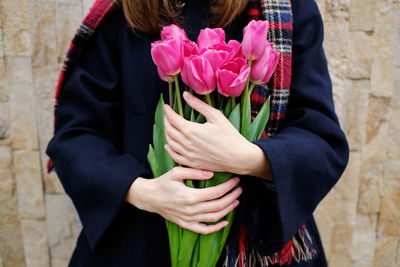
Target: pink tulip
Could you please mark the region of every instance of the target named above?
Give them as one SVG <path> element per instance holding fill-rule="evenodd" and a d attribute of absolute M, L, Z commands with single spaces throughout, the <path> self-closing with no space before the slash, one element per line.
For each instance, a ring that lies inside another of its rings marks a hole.
<path fill-rule="evenodd" d="M 219 68 L 216 73 L 217 78 L 218 92 L 225 96 L 240 96 L 242 92 L 245 87 L 250 70 L 244 58 L 235 58 L 234 60 L 226 63 Z"/>
<path fill-rule="evenodd" d="M 183 64 L 183 41 L 179 39 L 172 39 L 168 40 L 162 41 L 157 41 L 151 44 L 151 52 L 152 58 L 155 63 L 158 67 L 164 74 L 174 76 L 180 72 Z"/>
<path fill-rule="evenodd" d="M 265 84 L 269 81 L 279 61 L 280 53 L 272 48 L 273 44 L 268 42 L 264 53 L 261 58 L 260 58 L 252 63 L 250 75 L 251 82 L 258 85 Z"/>
<path fill-rule="evenodd" d="M 241 49 L 244 56 L 249 60 L 256 60 L 261 57 L 264 53 L 265 49 L 265 43 L 267 39 L 268 21 L 261 20 L 255 21 L 257 20 L 253 20 L 243 29 L 243 36 L 242 45 Z"/>
<path fill-rule="evenodd" d="M 215 74 L 210 63 L 204 56 L 200 55 L 201 56 L 191 56 L 185 59 L 181 74 L 182 80 L 198 94 L 203 94 L 201 95 L 207 94 L 211 92 L 215 89 L 216 85 L 216 79 Z"/>
<path fill-rule="evenodd" d="M 206 49 L 216 44 L 225 42 L 225 33 L 223 29 L 221 28 L 216 28 L 212 29 L 210 28 L 201 29 L 197 40 L 198 47 L 201 49 L 205 48 Z"/>
<path fill-rule="evenodd" d="M 196 43 L 192 41 L 188 40 L 184 40 L 184 57 L 190 57 L 192 55 L 200 55 L 200 51 Z"/>
<path fill-rule="evenodd" d="M 161 68 L 157 68 L 158 70 L 159 77 L 164 81 L 168 82 L 172 82 L 174 81 L 174 77 L 170 75 L 168 75 L 164 73 L 159 69 Z"/>
<path fill-rule="evenodd" d="M 202 54 L 203 58 L 204 57 L 209 61 L 211 65 L 214 72 L 215 73 L 218 67 L 219 67 L 229 59 L 230 55 L 230 53 L 226 51 L 221 50 L 209 49 Z"/>
<path fill-rule="evenodd" d="M 188 38 L 186 32 L 178 26 L 174 24 L 171 24 L 171 25 L 163 27 L 162 31 L 161 32 L 161 36 L 162 40 L 178 39 L 187 40 L 188 40 Z"/>

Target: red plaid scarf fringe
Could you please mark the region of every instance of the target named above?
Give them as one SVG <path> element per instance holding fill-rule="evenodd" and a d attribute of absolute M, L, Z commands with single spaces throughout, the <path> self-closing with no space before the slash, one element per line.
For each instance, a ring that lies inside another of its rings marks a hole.
<path fill-rule="evenodd" d="M 268 34 L 268 39 L 281 54 L 280 60 L 270 82 L 265 86 L 256 86 L 251 95 L 252 119 L 254 119 L 260 109 L 271 93 L 271 112 L 269 121 L 267 126 L 264 130 L 261 138 L 267 138 L 275 134 L 278 129 L 279 123 L 284 119 L 289 96 L 290 81 L 291 75 L 291 57 L 292 17 L 290 0 L 254 0 L 250 0 L 247 11 L 250 19 L 265 19 L 269 21 L 270 28 Z M 310 260 L 316 256 L 316 251 L 315 244 L 304 223 L 282 250 L 268 256 L 262 256 L 253 248 L 249 247 L 247 240 L 247 235 L 241 225 L 238 238 L 238 251 L 233 251 L 226 245 L 226 257 L 224 260 L 224 267 L 249 267 L 290 264 L 293 258 L 298 262 L 304 260 Z M 96 0 L 90 11 L 79 26 L 72 40 L 61 70 L 56 88 L 54 111 L 54 124 L 56 121 L 56 115 L 59 96 L 66 77 L 73 65 L 82 53 L 86 47 L 86 44 L 104 17 L 110 14 L 117 6 L 118 1 L 104 0 Z M 49 158 L 47 165 L 47 172 L 49 173 L 54 170 L 54 162 Z"/>

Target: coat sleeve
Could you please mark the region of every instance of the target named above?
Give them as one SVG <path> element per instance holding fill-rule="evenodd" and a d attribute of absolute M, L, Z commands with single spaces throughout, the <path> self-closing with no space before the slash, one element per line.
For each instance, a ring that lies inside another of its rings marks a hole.
<path fill-rule="evenodd" d="M 242 207 L 240 212 L 241 220 L 251 242 L 262 254 L 267 255 L 280 251 L 302 225 L 306 223 L 319 203 L 331 189 L 341 176 L 348 162 L 349 150 L 346 138 L 340 126 L 334 108 L 332 93 L 332 86 L 322 45 L 323 41 L 323 23 L 315 1 L 309 0 L 298 0 L 293 2 L 293 17 L 294 21 L 293 42 L 292 77 L 291 89 L 285 121 L 280 126 L 277 134 L 267 139 L 260 139 L 252 142 L 262 149 L 269 161 L 272 169 L 273 183 L 259 178 L 248 176 L 243 181 Z"/>
<path fill-rule="evenodd" d="M 122 129 L 123 116 L 121 80 L 118 59 L 116 20 L 115 16 L 111 15 L 102 21 L 80 59 L 71 69 L 60 93 L 55 126 L 55 132 L 46 149 L 46 154 L 53 160 L 56 172 L 66 192 L 72 200 L 80 218 L 86 236 L 92 249 L 94 249 L 104 233 L 115 217 L 123 204 L 123 199 L 130 186 L 138 176 L 147 177 L 152 177 L 149 168 L 128 153 L 122 153 Z"/>

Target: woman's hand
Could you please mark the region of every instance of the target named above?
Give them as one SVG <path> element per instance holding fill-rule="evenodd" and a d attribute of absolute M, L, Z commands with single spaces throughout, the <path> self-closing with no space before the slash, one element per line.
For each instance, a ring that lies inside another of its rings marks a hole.
<path fill-rule="evenodd" d="M 217 186 L 200 189 L 187 187 L 184 183 L 185 179 L 201 180 L 205 180 L 209 179 L 213 176 L 213 172 L 197 169 L 181 167 L 175 167 L 163 175 L 155 179 L 149 179 L 138 177 L 132 184 L 124 200 L 130 203 L 140 209 L 156 213 L 182 227 L 201 234 L 207 234 L 218 231 L 227 225 L 227 221 L 222 221 L 216 224 L 208 225 L 200 222 L 215 222 L 222 218 L 235 208 L 240 203 L 237 199 L 242 192 L 241 187 L 238 187 L 228 194 L 224 195 L 235 187 L 239 181 L 238 177 L 231 178 L 228 181 Z"/>
<path fill-rule="evenodd" d="M 208 122 L 202 124 L 189 121 L 179 116 L 168 104 L 164 105 L 165 114 L 164 118 L 165 134 L 168 144 L 165 148 L 171 157 L 177 162 L 183 165 L 201 169 L 205 169 L 214 171 L 253 175 L 270 180 L 269 163 L 261 148 L 245 139 L 224 115 L 223 113 L 207 104 L 186 91 L 183 94 L 185 101 L 194 109 L 205 116 Z"/>

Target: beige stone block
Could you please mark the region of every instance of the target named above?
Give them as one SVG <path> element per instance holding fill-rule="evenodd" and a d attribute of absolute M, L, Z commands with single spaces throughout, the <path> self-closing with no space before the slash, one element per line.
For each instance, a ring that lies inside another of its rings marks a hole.
<path fill-rule="evenodd" d="M 68 1 L 60 0 L 56 0 L 56 26 L 57 46 L 58 62 L 62 63 L 68 48 L 71 40 L 83 18 L 82 7 L 82 0 L 72 0 Z"/>
<path fill-rule="evenodd" d="M 399 159 L 400 157 L 400 108 L 392 108 L 390 111 L 389 119 L 388 140 L 388 149 L 387 158 L 390 159 Z"/>
<path fill-rule="evenodd" d="M 375 250 L 374 257 L 374 261 L 372 266 L 389 267 L 399 266 L 396 256 L 398 247 L 399 239 L 398 237 L 393 237 L 389 238 L 378 238 Z"/>
<path fill-rule="evenodd" d="M 16 188 L 14 180 L 12 174 L 12 153 L 10 147 L 6 147 L 0 146 L 0 203 L 2 203 L 10 200 L 13 196 Z M 0 214 L 1 212 L 2 208 L 0 206 Z"/>
<path fill-rule="evenodd" d="M 334 219 L 332 215 L 333 214 L 330 209 L 331 206 L 328 204 L 329 200 L 328 201 L 330 193 L 322 201 L 318 206 L 313 215 L 315 219 L 321 239 L 326 257 L 329 261 L 331 254 L 332 233 L 334 225 Z"/>
<path fill-rule="evenodd" d="M 13 148 L 16 149 L 38 149 L 37 132 L 35 122 L 35 116 L 32 77 L 31 59 L 28 57 L 8 57 L 6 61 L 6 83 L 10 97 L 9 103 L 10 113 L 10 127 L 12 136 Z"/>
<path fill-rule="evenodd" d="M 30 22 L 29 13 L 30 15 L 29 1 L 25 0 L 2 0 L 0 4 L 1 4 L 2 16 L 3 23 L 4 45 L 4 52 L 6 56 L 30 56 L 32 53 L 30 35 Z"/>
<path fill-rule="evenodd" d="M 26 262 L 27 267 L 45 267 L 50 266 L 50 262 L 49 258 L 47 237 L 46 230 L 46 222 L 41 220 L 22 220 L 21 225 L 24 243 L 24 247 Z"/>
<path fill-rule="evenodd" d="M 335 224 L 332 235 L 332 242 L 331 246 L 332 248 L 330 261 L 329 262 L 329 266 L 336 267 L 351 266 L 352 260 L 352 251 L 348 248 L 351 248 L 353 240 L 352 241 L 353 231 L 353 227 L 343 223 Z"/>
<path fill-rule="evenodd" d="M 396 110 L 399 110 L 400 108 L 400 66 L 395 68 L 395 78 L 393 90 L 392 97 L 392 101 L 391 106 L 398 109 Z M 400 58 L 399 60 L 399 65 L 400 63 Z M 397 112 L 396 115 L 399 115 Z M 399 42 L 400 44 L 400 41 Z M 399 50 L 400 52 L 400 49 Z"/>
<path fill-rule="evenodd" d="M 4 103 L 0 102 L 0 139 L 4 139 L 8 137 L 9 135 L 9 116 L 8 103 Z"/>
<path fill-rule="evenodd" d="M 355 230 L 358 193 L 358 181 L 360 165 L 360 153 L 351 151 L 349 163 L 343 175 L 329 194 L 332 198 L 329 204 L 330 206 L 326 208 L 327 212 L 329 213 L 334 224 L 332 228 L 329 247 L 330 249 L 328 261 L 330 266 L 350 266 L 352 261 L 352 254 L 350 248 L 352 247 L 354 230 Z"/>
<path fill-rule="evenodd" d="M 7 199 L 3 199 L 0 205 L 0 249 L 2 257 L 3 263 L 3 267 L 21 267 L 25 266 L 24 250 L 22 236 L 21 231 L 20 220 L 17 206 L 18 206 L 16 195 L 12 193 L 12 197 Z"/>
<path fill-rule="evenodd" d="M 324 32 L 325 33 L 324 38 L 324 48 L 329 60 L 333 57 L 337 58 L 338 57 L 346 57 L 347 55 L 348 30 L 349 26 L 347 22 L 325 22 L 324 27 L 325 27 Z"/>
<path fill-rule="evenodd" d="M 45 219 L 45 212 L 43 200 L 43 191 L 39 158 L 39 152 L 35 151 L 14 151 L 14 158 L 15 174 L 17 185 L 18 199 L 21 219 Z"/>
<path fill-rule="evenodd" d="M 353 32 L 350 34 L 348 34 L 347 51 L 347 57 L 348 55 L 347 64 L 347 77 L 351 79 L 369 79 L 371 74 L 371 67 L 373 51 L 373 40 L 371 36 L 364 32 Z"/>
<path fill-rule="evenodd" d="M 349 16 L 350 26 L 350 31 L 374 31 L 375 13 L 375 4 L 376 0 L 352 0 L 350 3 L 350 12 Z"/>
<path fill-rule="evenodd" d="M 348 17 L 350 0 L 325 0 L 325 20 L 330 22 L 333 21 L 348 21 Z"/>
<path fill-rule="evenodd" d="M 48 175 L 46 172 L 48 158 L 45 152 L 48 141 L 52 135 L 54 127 L 53 121 L 54 111 L 54 95 L 59 73 L 57 54 L 56 23 L 56 10 L 54 2 L 42 0 L 31 0 L 32 10 L 34 19 L 32 25 L 32 37 L 34 53 L 32 60 L 33 68 L 34 100 L 36 111 L 36 121 L 41 154 L 41 160 L 46 192 L 63 192 L 62 187 L 57 178 L 53 175 Z"/>
<path fill-rule="evenodd" d="M 399 221 L 400 215 L 400 158 L 391 160 L 387 160 L 384 164 L 384 177 L 382 181 L 382 193 L 385 199 L 388 206 L 393 212 L 396 218 L 398 215 L 397 221 L 400 227 L 400 219 Z"/>
<path fill-rule="evenodd" d="M 394 86 L 395 82 L 395 64 L 393 54 L 385 57 L 379 55 L 374 58 L 371 69 L 371 93 L 375 96 L 380 97 L 384 97 L 388 98 L 392 96 Z"/>
<path fill-rule="evenodd" d="M 380 207 L 377 233 L 379 238 L 391 237 L 395 237 L 399 236 L 399 218 L 398 214 L 399 214 L 397 207 L 392 204 L 394 204 L 389 195 L 382 196 L 381 207 Z M 385 192 L 382 193 L 385 194 Z"/>
<path fill-rule="evenodd" d="M 348 89 L 350 85 L 349 81 L 345 78 L 346 68 L 345 59 L 337 57 L 331 57 L 328 62 L 330 75 L 332 82 L 333 92 L 333 96 L 335 108 L 336 113 L 341 123 L 344 121 L 345 115 L 345 111 L 346 95 L 349 89 Z"/>
<path fill-rule="evenodd" d="M 4 52 L 3 45 L 4 47 L 3 31 L 1 27 L 0 28 L 0 102 L 6 102 L 8 99 L 4 83 L 5 76 L 4 57 Z"/>
<path fill-rule="evenodd" d="M 346 109 L 346 121 L 344 125 L 344 128 L 349 145 L 352 151 L 361 151 L 366 139 L 367 116 L 368 112 L 368 107 L 370 84 L 369 80 L 354 80 L 350 82 L 349 80 L 350 84 L 347 96 Z"/>
<path fill-rule="evenodd" d="M 68 263 L 73 251 L 78 236 L 77 234 L 82 228 L 78 216 L 70 198 L 64 194 L 45 194 L 46 203 L 47 217 L 47 230 L 49 238 L 49 243 L 51 256 L 52 266 L 67 266 Z M 79 229 L 76 229 L 78 225 Z"/>
<path fill-rule="evenodd" d="M 34 70 L 38 68 L 42 68 L 50 65 L 54 68 L 58 67 L 57 66 L 57 43 L 55 31 L 56 30 L 55 23 L 56 22 L 55 15 L 55 7 L 54 2 L 50 1 L 42 0 L 30 0 L 31 8 L 32 18 L 31 28 L 32 48 L 33 46 L 32 65 Z"/>
<path fill-rule="evenodd" d="M 378 213 L 380 209 L 380 181 L 383 176 L 383 165 L 375 165 L 373 169 L 366 170 L 362 167 L 361 171 L 360 180 L 359 194 L 358 205 L 358 213 L 365 214 Z"/>
<path fill-rule="evenodd" d="M 362 151 L 363 161 L 365 165 L 371 168 L 376 164 L 382 162 L 386 159 L 387 153 L 388 121 L 389 108 L 390 102 L 390 98 L 380 98 L 370 97 L 369 99 L 368 112 L 366 134 L 366 143 Z"/>
<path fill-rule="evenodd" d="M 322 17 L 323 21 L 325 21 L 325 0 L 316 0 L 318 7 Z"/>
<path fill-rule="evenodd" d="M 357 267 L 372 266 L 374 258 L 374 254 L 376 242 L 376 232 L 375 232 L 377 221 L 377 215 L 366 215 L 358 214 L 356 223 L 357 227 L 354 233 L 353 240 L 352 254 L 353 256 L 353 266 Z"/>

